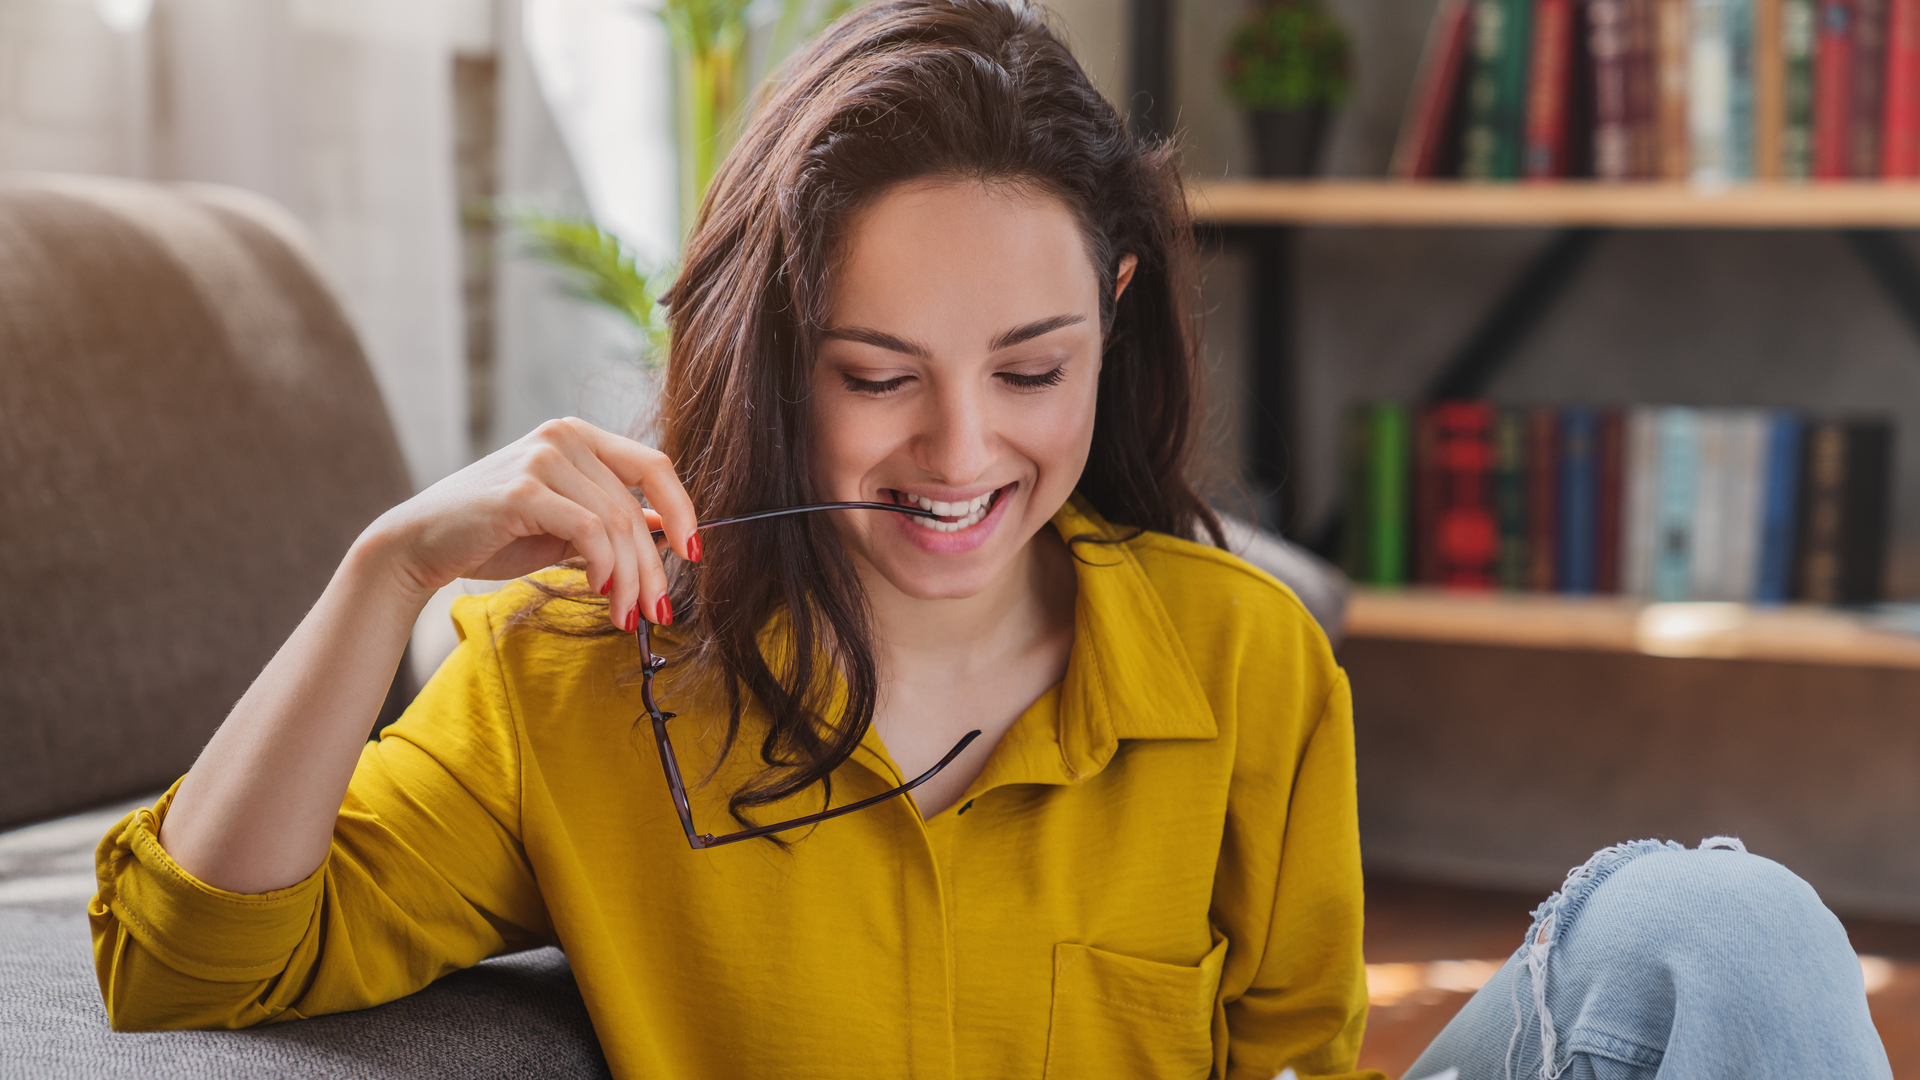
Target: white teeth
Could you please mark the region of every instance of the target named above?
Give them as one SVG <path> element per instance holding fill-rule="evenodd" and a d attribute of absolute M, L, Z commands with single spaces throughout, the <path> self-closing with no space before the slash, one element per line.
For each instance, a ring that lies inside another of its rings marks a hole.
<path fill-rule="evenodd" d="M 946 521 L 915 517 L 911 519 L 921 526 L 938 532 L 956 532 L 969 528 L 983 520 L 989 510 L 994 492 L 990 491 L 965 502 L 946 502 L 901 492 L 905 500 L 941 517 L 952 517 L 958 520 Z"/>

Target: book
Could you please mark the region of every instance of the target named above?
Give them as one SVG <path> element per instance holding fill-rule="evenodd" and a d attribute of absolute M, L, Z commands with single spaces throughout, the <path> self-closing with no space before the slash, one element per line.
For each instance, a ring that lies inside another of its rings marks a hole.
<path fill-rule="evenodd" d="M 1412 579 L 1416 584 L 1433 585 L 1439 582 L 1439 544 L 1437 524 L 1441 515 L 1446 481 L 1435 405 L 1415 409 L 1412 416 Z"/>
<path fill-rule="evenodd" d="M 1690 599 L 1694 516 L 1698 476 L 1699 425 L 1697 409 L 1673 406 L 1660 409 L 1658 424 L 1658 472 L 1654 514 L 1655 543 L 1650 562 L 1648 595 L 1655 600 L 1674 601 Z"/>
<path fill-rule="evenodd" d="M 1627 411 L 1625 460 L 1623 480 L 1621 535 L 1621 592 L 1636 596 L 1650 596 L 1653 559 L 1657 544 L 1659 481 L 1660 410 L 1647 406 L 1637 406 Z"/>
<path fill-rule="evenodd" d="M 1721 588 L 1721 577 L 1725 569 L 1725 555 L 1732 529 L 1727 518 L 1727 495 L 1731 482 L 1727 417 L 1722 410 L 1700 410 L 1696 420 L 1696 458 L 1687 585 L 1681 598 L 1693 600 L 1728 600 Z"/>
<path fill-rule="evenodd" d="M 1531 581 L 1531 567 L 1529 549 L 1530 520 L 1527 500 L 1529 481 L 1527 450 L 1529 431 L 1527 411 L 1516 407 L 1501 407 L 1495 417 L 1493 438 L 1494 458 L 1495 509 L 1500 539 L 1497 573 L 1499 587 L 1510 590 L 1525 590 Z"/>
<path fill-rule="evenodd" d="M 1809 425 L 1803 445 L 1802 502 L 1797 540 L 1798 560 L 1795 591 L 1797 598 L 1816 603 L 1832 604 L 1838 601 L 1841 530 L 1843 512 L 1846 453 L 1846 432 L 1843 423 L 1822 421 Z"/>
<path fill-rule="evenodd" d="M 1473 37 L 1473 62 L 1467 126 L 1463 139 L 1461 175 L 1471 179 L 1507 180 L 1519 177 L 1525 113 L 1526 81 L 1530 40 L 1530 0 L 1476 0 Z"/>
<path fill-rule="evenodd" d="M 1595 591 L 1604 594 L 1619 593 L 1621 585 L 1623 504 L 1626 466 L 1626 414 L 1620 409 L 1607 409 L 1601 413 L 1598 448 L 1598 491 L 1595 528 Z"/>
<path fill-rule="evenodd" d="M 1437 490 L 1430 534 L 1434 584 L 1458 588 L 1489 588 L 1494 584 L 1500 545 L 1494 489 L 1493 407 L 1484 401 L 1438 402 L 1427 411 Z"/>
<path fill-rule="evenodd" d="M 1656 0 L 1656 52 L 1657 134 L 1659 145 L 1659 178 L 1684 181 L 1690 173 L 1687 91 L 1688 77 L 1687 62 L 1690 49 L 1689 0 Z"/>
<path fill-rule="evenodd" d="M 1655 0 L 1627 0 L 1626 83 L 1631 173 L 1636 180 L 1658 177 L 1660 165 L 1659 155 L 1657 61 L 1656 53 L 1658 45 Z"/>
<path fill-rule="evenodd" d="M 1369 525 L 1368 580 L 1375 585 L 1398 586 L 1407 581 L 1410 447 L 1409 416 L 1405 405 L 1398 402 L 1379 402 L 1371 408 L 1368 418 L 1368 485 L 1367 500 Z"/>
<path fill-rule="evenodd" d="M 1690 9 L 1691 38 L 1688 93 L 1691 171 L 1694 182 L 1709 185 L 1724 184 L 1733 177 L 1730 153 L 1733 64 L 1728 22 L 1729 0 L 1693 0 Z"/>
<path fill-rule="evenodd" d="M 1534 591 L 1553 591 L 1557 586 L 1559 485 L 1559 443 L 1557 410 L 1547 405 L 1529 409 L 1527 416 L 1528 587 Z"/>
<path fill-rule="evenodd" d="M 1848 139 L 1850 127 L 1852 94 L 1853 0 L 1817 0 L 1813 79 L 1811 176 L 1818 179 L 1840 179 L 1848 176 L 1850 161 Z"/>
<path fill-rule="evenodd" d="M 1533 15 L 1533 34 L 1526 121 L 1525 155 L 1523 175 L 1533 180 L 1568 176 L 1568 130 L 1575 20 L 1574 0 L 1537 0 Z"/>
<path fill-rule="evenodd" d="M 1814 108 L 1815 0 L 1780 0 L 1783 117 L 1780 138 L 1780 176 L 1785 179 L 1804 180 L 1812 176 L 1813 119 Z"/>
<path fill-rule="evenodd" d="M 1752 598 L 1758 603 L 1784 603 L 1792 596 L 1796 513 L 1799 495 L 1802 421 L 1797 414 L 1782 409 L 1768 413 L 1760 517 L 1760 549 Z"/>
<path fill-rule="evenodd" d="M 1474 8 L 1470 0 L 1441 0 L 1434 16 L 1393 153 L 1389 174 L 1402 179 L 1436 178 L 1457 173 L 1462 90 L 1466 83 Z"/>
<path fill-rule="evenodd" d="M 1887 54 L 1885 102 L 1881 143 L 1881 174 L 1888 178 L 1920 178 L 1920 0 L 1890 0 L 1886 41 Z"/>
<path fill-rule="evenodd" d="M 1752 20 L 1753 136 L 1753 176 L 1760 179 L 1778 179 L 1782 174 L 1781 142 L 1786 120 L 1785 82 L 1787 73 L 1783 45 L 1783 0 L 1753 0 Z"/>
<path fill-rule="evenodd" d="M 1767 417 L 1756 410 L 1703 410 L 1699 420 L 1696 503 L 1692 553 L 1690 597 L 1696 600 L 1745 601 L 1752 598 L 1760 535 L 1760 497 Z"/>
<path fill-rule="evenodd" d="M 1577 406 L 1561 410 L 1558 426 L 1560 459 L 1558 473 L 1555 582 L 1560 591 L 1577 594 L 1594 593 L 1597 577 L 1599 454 L 1599 413 L 1593 408 Z"/>
<path fill-rule="evenodd" d="M 1372 441 L 1370 407 L 1363 404 L 1349 407 L 1342 418 L 1341 429 L 1341 500 L 1342 514 L 1338 563 L 1343 573 L 1354 582 L 1371 581 L 1371 474 L 1370 461 Z"/>
<path fill-rule="evenodd" d="M 1846 424 L 1845 461 L 1836 601 L 1847 606 L 1880 603 L 1885 597 L 1885 567 L 1889 536 L 1894 437 L 1892 423 L 1881 420 L 1858 420 Z"/>
<path fill-rule="evenodd" d="M 1754 176 L 1755 96 L 1753 0 L 1724 0 L 1728 63 L 1726 152 L 1728 178 L 1736 180 L 1750 179 Z"/>
<path fill-rule="evenodd" d="M 1634 156 L 1628 94 L 1628 35 L 1626 0 L 1588 0 L 1588 49 L 1591 58 L 1593 89 L 1592 159 L 1595 177 L 1609 181 L 1633 179 Z"/>
<path fill-rule="evenodd" d="M 1879 177 L 1881 173 L 1881 140 L 1886 82 L 1888 0 L 1853 0 L 1853 46 L 1850 63 L 1851 99 L 1849 103 L 1847 146 L 1849 176 L 1861 178 Z"/>

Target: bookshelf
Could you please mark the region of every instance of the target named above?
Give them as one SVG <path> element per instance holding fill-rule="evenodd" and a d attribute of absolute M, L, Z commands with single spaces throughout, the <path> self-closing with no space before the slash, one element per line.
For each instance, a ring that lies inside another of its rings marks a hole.
<path fill-rule="evenodd" d="M 1460 228 L 1521 227 L 1641 229 L 1865 229 L 1920 228 L 1920 183 L 1875 181 L 1808 184 L 1753 183 L 1709 191 L 1689 184 L 1568 182 L 1495 184 L 1448 181 L 1328 180 L 1315 181 L 1235 180 L 1191 183 L 1188 204 L 1197 223 L 1213 226 L 1455 227 Z"/>
<path fill-rule="evenodd" d="M 1858 614 L 1812 605 L 1761 607 L 1729 603 L 1654 603 L 1618 596 L 1574 597 L 1550 594 L 1461 592 L 1421 588 L 1391 590 L 1362 588 L 1351 597 L 1346 636 L 1363 640 L 1410 641 L 1684 657 L 1752 660 L 1920 670 L 1920 637 L 1876 629 Z"/>

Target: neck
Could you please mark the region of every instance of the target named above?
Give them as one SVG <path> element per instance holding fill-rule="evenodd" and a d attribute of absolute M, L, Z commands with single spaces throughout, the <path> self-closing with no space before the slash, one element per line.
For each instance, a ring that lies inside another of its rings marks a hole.
<path fill-rule="evenodd" d="M 906 596 L 870 567 L 860 565 L 873 619 L 875 653 L 884 682 L 939 670 L 956 675 L 995 663 L 999 658 L 1024 651 L 1029 645 L 1071 626 L 1076 583 L 1070 553 L 1051 526 L 1041 528 L 1000 575 L 978 594 L 961 599 L 925 600 Z"/>

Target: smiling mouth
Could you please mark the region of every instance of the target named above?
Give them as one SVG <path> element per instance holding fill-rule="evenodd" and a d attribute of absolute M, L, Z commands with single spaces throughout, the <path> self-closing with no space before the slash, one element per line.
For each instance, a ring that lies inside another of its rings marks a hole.
<path fill-rule="evenodd" d="M 975 525 L 985 519 L 1002 496 L 1012 491 L 1016 485 L 1012 483 L 970 500 L 958 502 L 943 502 L 893 489 L 883 489 L 883 493 L 898 505 L 913 506 L 935 513 L 936 518 L 910 517 L 914 524 L 932 531 L 947 533 L 962 531 Z"/>

